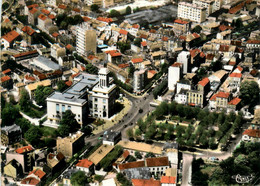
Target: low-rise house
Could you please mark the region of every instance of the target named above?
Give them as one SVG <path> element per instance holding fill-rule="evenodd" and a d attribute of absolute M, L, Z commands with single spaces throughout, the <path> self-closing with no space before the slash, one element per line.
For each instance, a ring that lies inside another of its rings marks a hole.
<path fill-rule="evenodd" d="M 66 56 L 68 55 L 64 56 L 59 56 L 58 59 L 59 65 L 63 68 L 68 70 L 73 68 L 74 66 L 75 68 L 75 61 L 74 56 L 70 55 Z"/>
<path fill-rule="evenodd" d="M 16 149 L 16 151 L 7 152 L 6 155 L 6 162 L 8 163 L 14 159 L 19 163 L 21 164 L 24 173 L 28 173 L 32 168 L 34 165 L 34 148 L 33 150 L 32 146 L 26 146 Z"/>
<path fill-rule="evenodd" d="M 21 37 L 19 33 L 18 33 L 14 30 L 11 31 L 1 37 L 1 44 L 5 49 L 9 48 L 13 48 L 15 41 L 20 40 L 21 40 Z"/>
<path fill-rule="evenodd" d="M 118 143 L 121 139 L 121 132 L 117 131 L 110 130 L 106 131 L 105 130 L 103 137 L 103 144 L 111 145 L 113 146 Z"/>
<path fill-rule="evenodd" d="M 251 142 L 260 142 L 260 130 L 258 129 L 248 129 L 244 131 L 242 135 L 242 141 Z"/>
<path fill-rule="evenodd" d="M 40 169 L 38 168 L 35 169 L 29 173 L 29 175 L 20 182 L 20 184 L 21 186 L 34 185 L 41 185 L 41 183 L 40 183 L 45 177 L 46 173 Z"/>
<path fill-rule="evenodd" d="M 33 36 L 35 35 L 36 31 L 29 26 L 25 26 L 22 28 L 24 39 L 25 39 L 27 43 L 31 45 L 33 41 Z"/>
<path fill-rule="evenodd" d="M 132 179 L 132 182 L 133 186 L 161 186 L 161 184 L 160 180 L 155 180 L 152 178 L 150 179 Z"/>
<path fill-rule="evenodd" d="M 72 174 L 73 174 L 79 171 L 78 169 L 69 169 L 65 172 L 64 172 L 62 180 L 62 184 L 65 186 L 71 186 L 72 185 L 71 182 L 71 178 Z"/>
<path fill-rule="evenodd" d="M 82 159 L 81 161 L 80 159 L 76 165 L 76 169 L 78 169 L 85 172 L 85 173 L 89 174 L 93 174 L 94 172 L 94 166 L 93 162 L 92 162 L 87 159 Z"/>
<path fill-rule="evenodd" d="M 131 62 L 136 69 L 137 67 L 137 69 L 141 67 L 142 66 L 143 58 L 135 58 L 131 60 Z"/>
<path fill-rule="evenodd" d="M 84 145 L 84 133 L 83 133 L 79 131 L 75 134 L 71 134 L 68 136 L 64 138 L 58 137 L 56 141 L 57 143 L 57 152 L 59 152 L 63 154 L 65 156 L 71 158 L 75 153 L 79 152 Z"/>
<path fill-rule="evenodd" d="M 11 77 L 9 76 L 5 76 L 1 77 L 1 86 L 4 88 L 8 89 L 12 89 L 13 87 L 13 81 Z"/>
<path fill-rule="evenodd" d="M 59 171 L 66 165 L 65 161 L 65 157 L 62 153 L 58 152 L 60 153 L 50 153 L 48 154 L 46 160 L 47 158 L 47 165 L 51 170 L 52 175 L 53 175 Z"/>
<path fill-rule="evenodd" d="M 53 44 L 51 47 L 51 56 L 58 61 L 59 59 L 59 57 L 67 57 L 66 55 L 66 51 L 65 47 L 63 47 L 58 44 Z"/>
<path fill-rule="evenodd" d="M 260 40 L 247 40 L 246 45 L 247 49 L 259 49 L 260 47 Z"/>
<path fill-rule="evenodd" d="M 1 130 L 1 144 L 6 146 L 9 145 L 13 144 L 17 142 L 20 142 L 22 138 L 22 131 L 20 127 L 21 126 L 19 126 L 15 124 L 12 124 L 14 125 L 2 127 Z"/>
<path fill-rule="evenodd" d="M 162 176 L 160 182 L 161 180 L 161 186 L 176 186 L 176 177 L 170 176 Z"/>
<path fill-rule="evenodd" d="M 158 156 L 162 155 L 163 152 L 161 147 L 156 145 L 152 145 L 144 143 L 137 142 L 131 141 L 121 141 L 117 144 L 121 146 L 130 152 L 130 155 L 135 155 L 133 154 L 137 151 L 141 153 L 142 155 L 146 155 L 147 153 L 151 152 L 156 155 L 154 156 Z"/>
<path fill-rule="evenodd" d="M 150 171 L 153 176 L 159 176 L 159 177 L 163 175 L 166 169 L 168 169 L 170 166 L 169 162 L 168 157 L 156 157 L 152 158 L 146 158 L 145 162 L 145 166 L 148 167 L 149 167 Z"/>
<path fill-rule="evenodd" d="M 228 78 L 229 83 L 228 87 L 229 85 L 230 90 L 234 90 L 239 91 L 242 78 L 242 74 L 240 73 L 231 73 Z"/>
<path fill-rule="evenodd" d="M 175 101 L 179 104 L 186 104 L 187 102 L 187 95 L 188 89 L 181 89 L 175 96 Z"/>
<path fill-rule="evenodd" d="M 44 31 L 45 31 L 49 30 L 46 28 L 52 24 L 52 20 L 48 17 L 43 14 L 40 14 L 38 17 L 38 28 Z"/>
<path fill-rule="evenodd" d="M 117 63 L 115 64 L 120 63 L 122 62 L 122 55 L 119 51 L 115 50 L 110 50 L 105 52 L 107 55 L 107 61 L 113 63 Z"/>
<path fill-rule="evenodd" d="M 190 22 L 179 19 L 175 19 L 177 20 L 174 20 L 173 29 L 174 27 L 175 33 L 179 34 L 186 33 L 190 28 Z"/>
<path fill-rule="evenodd" d="M 30 11 L 29 9 L 28 18 L 28 23 L 35 26 L 37 25 L 38 19 L 37 19 L 40 14 L 40 12 L 37 7 L 33 7 Z"/>
<path fill-rule="evenodd" d="M 51 80 L 47 79 L 48 80 L 45 80 L 37 82 L 27 85 L 26 86 L 25 88 L 28 92 L 31 99 L 34 99 L 34 93 L 38 86 L 50 87 L 51 85 Z"/>
<path fill-rule="evenodd" d="M 15 179 L 16 179 L 22 176 L 23 174 L 23 169 L 20 163 L 14 159 L 12 160 L 3 167 L 4 173 L 4 175 L 11 177 Z"/>

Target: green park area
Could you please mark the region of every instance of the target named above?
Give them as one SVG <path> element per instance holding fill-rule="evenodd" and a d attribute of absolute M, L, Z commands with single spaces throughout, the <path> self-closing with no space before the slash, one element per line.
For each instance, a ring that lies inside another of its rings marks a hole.
<path fill-rule="evenodd" d="M 137 140 L 143 140 L 147 142 L 155 140 L 156 141 L 171 141 L 176 140 L 180 146 L 217 149 L 217 148 L 227 144 L 232 138 L 232 136 L 238 134 L 243 123 L 244 123 L 242 115 L 240 113 L 237 115 L 233 112 L 226 114 L 223 112 L 218 113 L 216 112 L 210 112 L 206 109 L 202 109 L 197 107 L 193 107 L 187 106 L 174 102 L 170 103 L 162 102 L 156 109 L 156 110 L 149 114 L 142 120 L 138 120 L 137 124 L 134 128 L 127 131 L 129 138 L 134 138 Z"/>

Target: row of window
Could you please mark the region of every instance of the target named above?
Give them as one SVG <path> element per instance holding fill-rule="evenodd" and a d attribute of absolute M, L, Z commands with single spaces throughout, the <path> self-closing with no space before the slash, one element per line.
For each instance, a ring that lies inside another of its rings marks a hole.
<path fill-rule="evenodd" d="M 71 110 L 71 106 L 68 105 L 66 110 L 66 106 L 64 104 L 63 106 L 62 104 L 61 109 L 62 107 L 61 112 L 65 112 L 67 110 Z M 60 104 L 56 104 L 56 112 L 60 112 Z"/>

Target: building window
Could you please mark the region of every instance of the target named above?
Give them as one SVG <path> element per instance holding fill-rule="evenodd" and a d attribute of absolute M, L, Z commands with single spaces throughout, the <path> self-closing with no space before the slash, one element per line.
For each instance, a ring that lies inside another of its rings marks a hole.
<path fill-rule="evenodd" d="M 68 106 L 68 110 L 71 110 L 71 106 Z"/>
<path fill-rule="evenodd" d="M 59 104 L 56 104 L 56 111 L 59 112 L 60 111 Z"/>
<path fill-rule="evenodd" d="M 62 112 L 65 112 L 65 105 L 62 105 Z"/>
<path fill-rule="evenodd" d="M 94 101 L 98 101 L 97 97 L 96 99 L 95 97 Z"/>

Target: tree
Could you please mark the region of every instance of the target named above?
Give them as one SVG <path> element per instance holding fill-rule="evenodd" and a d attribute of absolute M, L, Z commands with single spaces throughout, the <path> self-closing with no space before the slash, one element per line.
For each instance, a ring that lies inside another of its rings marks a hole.
<path fill-rule="evenodd" d="M 75 15 L 73 19 L 73 25 L 82 24 L 80 23 L 84 22 L 83 18 L 79 15 Z"/>
<path fill-rule="evenodd" d="M 110 17 L 119 17 L 121 15 L 120 12 L 114 9 L 113 8 L 110 12 Z"/>
<path fill-rule="evenodd" d="M 54 90 L 50 87 L 38 86 L 36 90 L 35 91 L 35 100 L 37 104 L 45 107 L 46 105 L 46 99 L 53 91 Z"/>
<path fill-rule="evenodd" d="M 135 157 L 138 159 L 142 159 L 142 156 L 140 152 L 136 151 L 135 153 Z"/>
<path fill-rule="evenodd" d="M 193 32 L 195 32 L 199 34 L 200 33 L 202 29 L 200 25 L 198 25 L 194 27 L 192 31 Z"/>
<path fill-rule="evenodd" d="M 1 109 L 3 109 L 5 107 L 6 101 L 2 93 L 1 96 Z"/>
<path fill-rule="evenodd" d="M 121 184 L 121 185 L 126 186 L 131 186 L 132 185 L 128 179 L 123 175 L 125 174 L 119 173 L 118 173 L 116 177 L 117 179 Z"/>
<path fill-rule="evenodd" d="M 36 145 L 36 147 L 39 143 L 39 141 L 42 135 L 41 134 L 41 129 L 40 131 L 39 127 L 35 126 L 31 126 L 29 130 L 26 132 L 24 136 L 26 140 L 30 142 L 33 146 Z"/>
<path fill-rule="evenodd" d="M 235 26 L 239 29 L 243 27 L 243 22 L 241 18 L 238 18 L 235 22 Z"/>
<path fill-rule="evenodd" d="M 128 6 L 126 7 L 126 11 L 125 11 L 127 15 L 130 14 L 131 14 L 131 8 L 132 7 Z"/>
<path fill-rule="evenodd" d="M 127 162 L 132 162 L 136 161 L 136 158 L 134 156 L 130 155 L 129 155 L 127 159 Z"/>
<path fill-rule="evenodd" d="M 16 119 L 20 118 L 21 116 L 19 112 L 19 109 L 13 105 L 9 103 L 6 103 L 4 108 L 2 108 L 1 115 L 2 122 L 2 126 L 7 126 L 12 125 L 14 124 Z"/>
<path fill-rule="evenodd" d="M 16 119 L 15 123 L 20 126 L 23 134 L 27 131 L 28 131 L 31 125 L 30 121 L 24 118 L 20 118 Z"/>
<path fill-rule="evenodd" d="M 240 93 L 240 97 L 242 100 L 242 104 L 245 105 L 249 105 L 251 107 L 255 106 L 259 101 L 259 88 L 258 84 L 254 81 L 245 81 L 241 83 Z"/>
<path fill-rule="evenodd" d="M 139 135 L 140 137 L 142 133 L 140 129 L 138 127 L 135 131 L 135 136 L 139 137 Z"/>
<path fill-rule="evenodd" d="M 99 6 L 96 4 L 92 4 L 91 7 L 91 11 L 96 12 L 99 10 Z"/>
<path fill-rule="evenodd" d="M 132 129 L 128 129 L 127 132 L 127 134 L 129 138 L 133 138 L 133 130 Z"/>
<path fill-rule="evenodd" d="M 31 105 L 31 102 L 29 94 L 26 89 L 22 89 L 21 91 L 21 95 L 20 98 L 19 103 L 21 110 L 25 111 L 25 112 L 29 110 Z"/>
<path fill-rule="evenodd" d="M 66 81 L 61 80 L 59 81 L 58 81 L 57 85 L 59 93 L 60 92 L 62 92 L 68 88 L 68 87 L 65 82 Z"/>
<path fill-rule="evenodd" d="M 134 41 L 134 45 L 138 46 L 139 48 L 141 45 L 142 39 L 140 38 L 135 38 Z"/>
<path fill-rule="evenodd" d="M 154 153 L 150 152 L 148 152 L 145 156 L 145 158 L 150 158 L 155 157 Z"/>
<path fill-rule="evenodd" d="M 79 186 L 86 185 L 88 182 L 87 176 L 86 176 L 85 172 L 81 171 L 78 171 L 74 173 L 71 175 L 71 182 L 73 186 Z"/>
<path fill-rule="evenodd" d="M 127 50 L 131 48 L 130 42 L 129 41 L 125 42 L 123 42 L 119 41 L 118 43 L 117 41 L 117 45 L 121 52 L 123 53 Z"/>
<path fill-rule="evenodd" d="M 61 136 L 64 137 L 69 135 L 69 133 L 74 132 L 79 128 L 79 125 L 76 119 L 75 118 L 76 115 L 71 112 L 71 110 L 66 110 L 63 114 L 60 123 L 59 128 L 58 126 L 58 131 Z"/>
<path fill-rule="evenodd" d="M 132 65 L 131 64 L 128 70 L 129 76 L 132 77 L 133 77 L 133 75 L 135 71 L 135 67 Z"/>
<path fill-rule="evenodd" d="M 98 68 L 95 66 L 89 63 L 89 64 L 86 65 L 86 72 L 90 74 L 98 74 Z"/>

